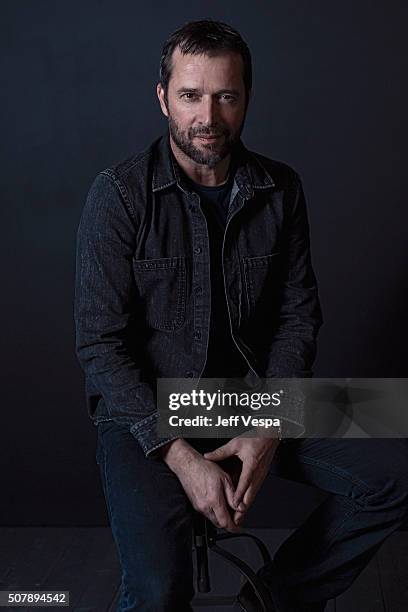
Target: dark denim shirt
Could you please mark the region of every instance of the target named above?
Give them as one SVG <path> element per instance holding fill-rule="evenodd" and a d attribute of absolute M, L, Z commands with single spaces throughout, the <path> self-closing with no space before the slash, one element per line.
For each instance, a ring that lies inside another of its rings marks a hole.
<path fill-rule="evenodd" d="M 184 174 L 182 168 L 180 171 L 191 185 L 193 191 L 198 194 L 201 208 L 205 215 L 209 237 L 210 265 L 211 293 L 210 308 L 211 306 L 209 341 L 207 348 L 207 359 L 203 377 L 232 378 L 244 378 L 248 372 L 248 364 L 232 338 L 229 322 L 229 318 L 225 294 L 222 264 L 222 248 L 229 207 L 230 197 L 235 175 L 232 159 L 229 168 L 229 177 L 225 184 L 217 186 L 206 186 L 197 183 Z"/>
<path fill-rule="evenodd" d="M 99 173 L 91 185 L 78 227 L 74 311 L 77 356 L 85 374 L 87 410 L 94 423 L 112 419 L 128 427 L 147 456 L 176 436 L 161 438 L 157 432 L 156 382 L 158 378 L 200 378 L 205 368 L 209 338 L 211 308 L 209 235 L 198 197 L 184 177 L 171 150 L 168 130 L 144 151 Z M 252 386 L 263 377 L 311 377 L 316 351 L 316 338 L 323 320 L 311 258 L 307 209 L 300 177 L 290 166 L 247 150 L 241 139 L 234 152 L 236 168 L 224 238 L 222 264 L 231 335 L 248 366 L 247 382 Z M 299 436 L 304 432 L 303 414 L 296 412 L 289 418 L 299 424 Z"/>

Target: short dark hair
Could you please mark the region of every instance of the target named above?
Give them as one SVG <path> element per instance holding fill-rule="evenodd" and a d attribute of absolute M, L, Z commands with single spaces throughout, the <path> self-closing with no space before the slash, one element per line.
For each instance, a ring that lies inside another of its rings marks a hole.
<path fill-rule="evenodd" d="M 225 51 L 232 51 L 241 55 L 244 68 L 243 77 L 246 93 L 246 100 L 248 104 L 248 93 L 252 86 L 252 64 L 250 51 L 246 43 L 238 32 L 226 23 L 209 19 L 188 22 L 173 32 L 164 44 L 160 62 L 159 80 L 164 90 L 165 99 L 167 104 L 168 86 L 172 72 L 172 55 L 177 46 L 183 54 L 199 54 L 216 55 Z"/>

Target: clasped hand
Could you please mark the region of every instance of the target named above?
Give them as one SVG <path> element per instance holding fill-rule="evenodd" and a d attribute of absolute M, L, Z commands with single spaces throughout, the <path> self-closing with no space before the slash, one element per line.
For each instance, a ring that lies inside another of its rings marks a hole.
<path fill-rule="evenodd" d="M 200 511 L 218 527 L 233 532 L 240 532 L 240 526 L 246 513 L 251 505 L 268 472 L 270 465 L 279 442 L 277 438 L 253 438 L 235 437 L 226 444 L 210 452 L 203 454 L 204 462 L 196 466 L 195 474 L 190 474 L 188 486 L 190 498 L 195 508 Z M 237 470 L 237 463 L 241 465 Z"/>

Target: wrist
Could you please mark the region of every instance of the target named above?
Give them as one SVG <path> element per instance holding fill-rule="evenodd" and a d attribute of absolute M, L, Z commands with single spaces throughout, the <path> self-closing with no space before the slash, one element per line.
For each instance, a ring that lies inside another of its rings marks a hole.
<path fill-rule="evenodd" d="M 253 427 L 253 431 L 256 432 L 256 437 L 275 440 L 279 442 L 282 440 L 282 427 L 281 425 L 275 426 L 266 431 L 264 427 L 258 426 Z"/>
<path fill-rule="evenodd" d="M 187 465 L 192 460 L 202 456 L 187 442 L 182 438 L 178 438 L 171 441 L 162 447 L 161 455 L 166 464 L 170 467 L 170 469 L 176 473 L 183 466 Z"/>

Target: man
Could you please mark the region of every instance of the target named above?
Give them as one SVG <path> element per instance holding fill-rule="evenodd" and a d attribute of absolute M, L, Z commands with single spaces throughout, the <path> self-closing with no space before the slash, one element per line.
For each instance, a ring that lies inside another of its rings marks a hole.
<path fill-rule="evenodd" d="M 75 313 L 78 358 L 86 374 L 88 411 L 98 428 L 97 456 L 112 530 L 122 568 L 120 611 L 182 612 L 190 610 L 193 591 L 191 552 L 191 521 L 193 509 L 200 511 L 218 527 L 238 531 L 273 461 L 284 476 L 320 487 L 332 494 L 276 552 L 272 566 L 259 571 L 278 611 L 322 611 L 327 601 L 349 587 L 387 536 L 403 522 L 407 507 L 407 447 L 404 440 L 375 440 L 375 454 L 370 440 L 300 439 L 304 429 L 301 413 L 289 414 L 286 426 L 297 425 L 296 435 L 286 439 L 237 437 L 220 441 L 158 436 L 155 385 L 158 377 L 241 377 L 251 384 L 268 377 L 310 377 L 322 315 L 311 260 L 306 206 L 299 175 L 289 166 L 249 151 L 240 140 L 252 87 L 250 51 L 238 33 L 226 24 L 206 20 L 184 24 L 164 45 L 157 95 L 170 129 L 143 152 L 100 173 L 90 189 L 78 231 Z M 240 610 L 261 610 L 249 585 L 244 586 L 238 598 Z"/>

